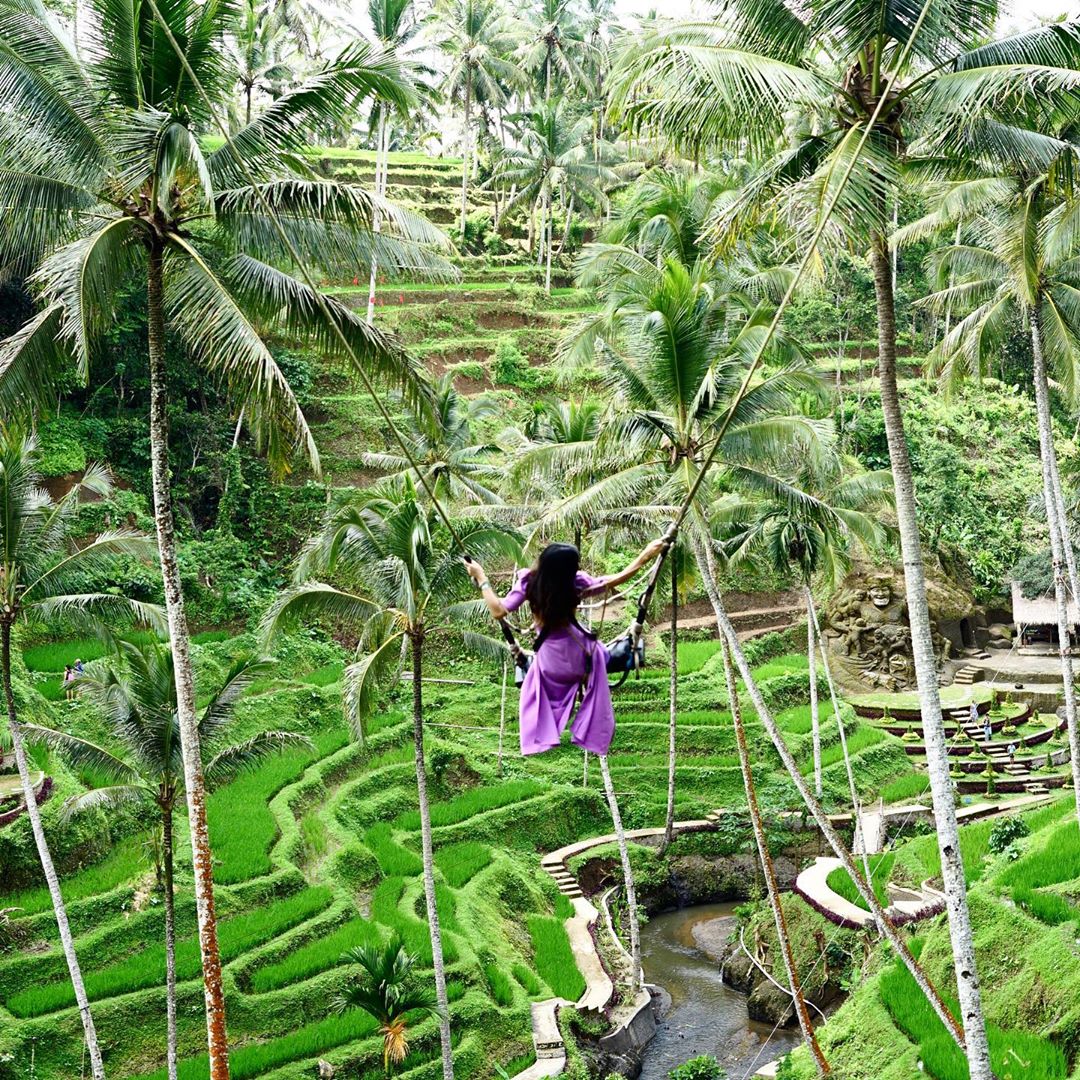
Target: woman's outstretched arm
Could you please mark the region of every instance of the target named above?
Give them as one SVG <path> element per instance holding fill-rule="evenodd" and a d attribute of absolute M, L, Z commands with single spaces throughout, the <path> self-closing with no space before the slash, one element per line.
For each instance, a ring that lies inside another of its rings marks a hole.
<path fill-rule="evenodd" d="M 617 587 L 630 579 L 663 552 L 668 542 L 665 538 L 659 538 L 652 541 L 621 571 L 602 579 L 602 584 L 589 592 L 594 592 Z"/>
<path fill-rule="evenodd" d="M 510 612 L 492 588 L 482 567 L 476 560 L 466 557 L 466 570 L 476 583 L 481 592 L 481 596 L 493 618 L 499 620 L 505 617 Z"/>

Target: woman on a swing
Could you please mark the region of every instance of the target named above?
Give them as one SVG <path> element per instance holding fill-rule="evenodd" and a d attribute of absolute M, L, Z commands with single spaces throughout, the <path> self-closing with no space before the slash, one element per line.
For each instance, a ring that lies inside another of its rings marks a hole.
<path fill-rule="evenodd" d="M 467 573 L 474 579 L 493 618 L 499 620 L 528 601 L 540 644 L 522 684 L 520 702 L 520 738 L 522 755 L 541 753 L 557 746 L 572 715 L 571 743 L 600 756 L 606 754 L 613 737 L 615 722 L 607 676 L 607 652 L 603 644 L 577 626 L 576 610 L 582 598 L 599 595 L 630 579 L 665 550 L 665 539 L 653 540 L 622 572 L 598 579 L 580 571 L 580 553 L 574 545 L 553 542 L 542 551 L 535 566 L 519 573 L 510 592 L 502 600 L 495 594 L 482 567 L 474 559 L 466 562 Z M 580 690 L 581 700 L 575 715 L 574 708 Z"/>

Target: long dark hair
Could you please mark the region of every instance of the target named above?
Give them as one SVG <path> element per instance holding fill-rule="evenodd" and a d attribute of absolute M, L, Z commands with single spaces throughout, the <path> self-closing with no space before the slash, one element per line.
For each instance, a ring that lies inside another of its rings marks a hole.
<path fill-rule="evenodd" d="M 547 546 L 540 554 L 536 565 L 531 572 L 526 589 L 526 597 L 534 618 L 542 628 L 549 630 L 564 628 L 572 622 L 579 598 L 576 583 L 576 576 L 580 567 L 580 553 L 574 545 L 562 543 L 554 543 Z"/>

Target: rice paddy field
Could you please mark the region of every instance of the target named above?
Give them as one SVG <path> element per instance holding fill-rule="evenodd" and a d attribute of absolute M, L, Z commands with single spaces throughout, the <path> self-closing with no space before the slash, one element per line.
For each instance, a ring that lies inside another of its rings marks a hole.
<path fill-rule="evenodd" d="M 393 705 L 371 725 L 363 746 L 349 739 L 340 715 L 340 687 L 323 666 L 273 679 L 251 695 L 238 720 L 246 730 L 261 726 L 302 728 L 312 745 L 274 757 L 211 794 L 209 809 L 235 1076 L 300 1080 L 319 1056 L 344 1069 L 366 1071 L 380 1062 L 380 1042 L 364 1014 L 330 1015 L 330 1004 L 353 971 L 342 955 L 357 945 L 400 935 L 424 969 L 432 963 L 423 896 L 410 722 Z M 437 723 L 428 733 L 437 894 L 462 1075 L 529 1057 L 529 1001 L 556 995 L 575 1000 L 584 988 L 563 924 L 573 910 L 538 864 L 544 851 L 611 829 L 598 771 L 570 747 L 527 761 L 516 755 L 511 727 L 501 773 L 496 759 L 499 682 L 485 666 L 472 664 L 468 686 L 430 685 L 425 708 Z M 135 832 L 116 841 L 101 858 L 62 877 L 96 1018 L 106 1043 L 111 1077 L 161 1076 L 163 977 L 162 915 L 151 889 L 148 834 Z M 35 1067 L 42 1078 L 71 1076 L 79 1058 L 78 1018 L 50 920 L 47 893 L 39 885 L 0 898 L 0 906 L 19 906 L 14 922 L 27 928 L 27 950 L 0 955 L 0 1018 L 8 1031 L 53 1033 L 47 1046 L 37 1041 Z M 679 657 L 692 705 L 679 715 L 678 816 L 697 817 L 740 798 L 741 784 L 714 642 L 693 642 Z M 647 677 L 629 682 L 618 698 L 619 725 L 610 763 L 628 826 L 662 823 L 668 723 L 663 645 Z M 183 816 L 178 820 L 178 960 L 182 1078 L 199 1080 L 206 1075 L 198 962 Z M 847 713 L 848 733 L 870 792 L 909 767 L 899 745 L 857 721 Z M 780 721 L 804 767 L 810 765 L 807 705 L 781 709 Z M 764 680 L 807 676 L 804 658 L 792 652 L 758 665 Z M 429 1068 L 438 1042 L 434 1023 L 423 1021 L 416 1032 L 417 1076 Z M 847 784 L 832 752 L 837 739 L 834 724 L 827 733 L 829 792 L 838 803 Z M 776 766 L 753 712 L 747 715 L 760 768 Z M 232 645 L 211 641 L 197 648 L 202 663 L 222 663 Z M 76 724 L 89 705 L 56 705 Z M 790 799 L 794 793 L 773 777 L 777 799 Z"/>

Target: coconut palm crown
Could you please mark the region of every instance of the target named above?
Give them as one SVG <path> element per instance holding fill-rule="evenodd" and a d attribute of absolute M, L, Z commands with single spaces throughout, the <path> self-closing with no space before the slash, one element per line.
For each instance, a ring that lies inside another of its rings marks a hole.
<path fill-rule="evenodd" d="M 268 206 L 304 262 L 353 275 L 377 255 L 381 265 L 436 270 L 443 262 L 425 250 L 439 235 L 416 216 L 379 203 L 384 227 L 378 236 L 370 229 L 375 200 L 360 188 L 320 178 L 299 153 L 314 126 L 340 118 L 373 94 L 404 108 L 412 99 L 408 74 L 393 54 L 361 41 L 274 102 L 231 136 L 236 147 L 218 146 L 214 112 L 224 115 L 237 75 L 228 42 L 240 16 L 227 2 L 162 5 L 162 14 L 201 89 L 196 88 L 148 5 L 96 0 L 87 5 L 85 33 L 93 40 L 80 56 L 39 0 L 0 0 L 0 267 L 27 274 L 42 308 L 29 323 L 0 346 L 0 401 L 7 412 L 49 399 L 72 358 L 84 383 L 113 317 L 112 299 L 123 284 L 161 261 L 163 318 L 184 348 L 235 395 L 249 426 L 278 465 L 298 451 L 318 465 L 308 425 L 261 335 L 277 327 L 347 362 L 333 325 L 336 321 L 362 363 L 404 385 L 416 386 L 416 371 L 404 352 L 332 299 L 324 309 L 307 286 L 282 269 L 292 254 L 265 211 Z"/>

